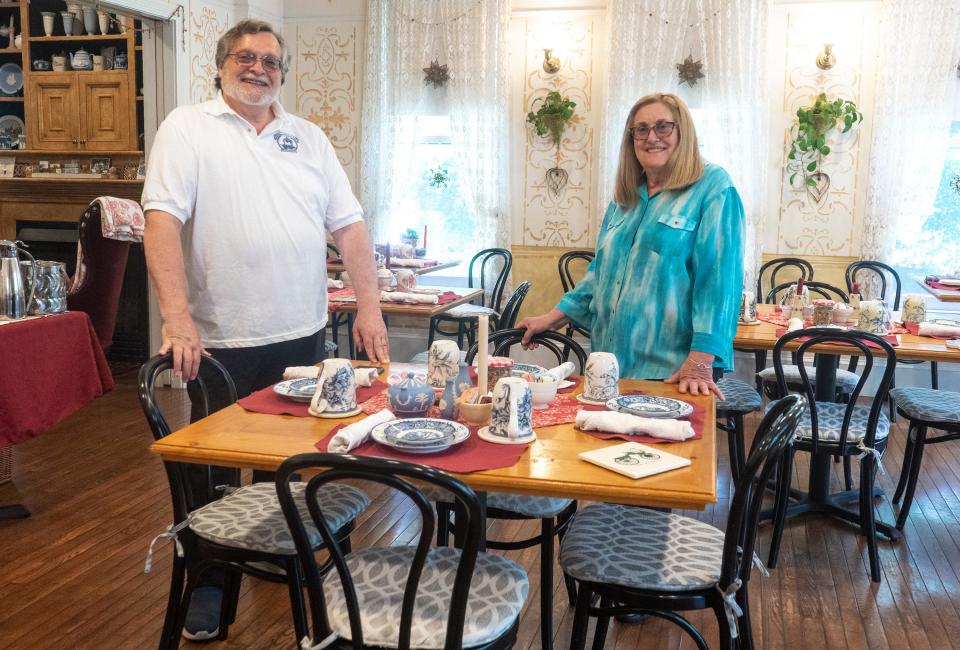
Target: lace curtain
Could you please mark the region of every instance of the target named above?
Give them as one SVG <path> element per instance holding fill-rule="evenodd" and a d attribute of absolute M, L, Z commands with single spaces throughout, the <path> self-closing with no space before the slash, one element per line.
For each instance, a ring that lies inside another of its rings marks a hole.
<path fill-rule="evenodd" d="M 424 115 L 448 113 L 451 125 L 451 137 L 458 173 L 458 189 L 477 220 L 476 248 L 509 245 L 510 226 L 506 216 L 507 190 L 507 69 L 506 54 L 508 10 L 507 0 L 437 0 L 428 3 L 412 0 L 369 0 L 366 67 L 362 120 L 360 195 L 375 242 L 384 239 L 391 206 L 396 204 L 399 193 L 411 179 L 411 163 Z M 448 66 L 449 80 L 443 89 L 424 84 L 424 68 L 433 60 Z"/>
<path fill-rule="evenodd" d="M 612 195 L 621 135 L 628 110 L 639 97 L 651 92 L 670 92 L 679 95 L 692 109 L 704 158 L 727 169 L 740 193 L 746 213 L 745 286 L 752 286 L 761 255 L 767 153 L 769 144 L 769 104 L 764 94 L 764 76 L 757 73 L 757 53 L 766 49 L 769 0 L 611 0 L 609 13 L 611 58 L 600 165 L 602 212 Z M 704 76 L 693 86 L 679 84 L 677 64 L 689 57 L 702 62 Z"/>
<path fill-rule="evenodd" d="M 870 171 L 861 259 L 919 264 L 920 260 L 895 259 L 897 235 L 906 227 L 917 230 L 931 213 L 942 173 L 949 136 L 956 69 L 960 55 L 960 6 L 941 0 L 887 0 L 884 4 L 882 17 L 875 107 L 865 118 L 873 120 Z"/>

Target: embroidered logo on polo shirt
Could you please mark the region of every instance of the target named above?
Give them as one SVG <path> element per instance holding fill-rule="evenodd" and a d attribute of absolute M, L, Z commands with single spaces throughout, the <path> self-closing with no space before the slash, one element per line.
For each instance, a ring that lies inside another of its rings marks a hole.
<path fill-rule="evenodd" d="M 282 132 L 277 132 L 274 136 L 275 141 L 282 152 L 294 152 L 298 151 L 299 141 L 296 136 Z"/>

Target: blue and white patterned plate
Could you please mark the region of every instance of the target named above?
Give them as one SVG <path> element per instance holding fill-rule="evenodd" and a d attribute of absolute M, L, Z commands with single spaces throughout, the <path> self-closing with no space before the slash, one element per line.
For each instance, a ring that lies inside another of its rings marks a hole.
<path fill-rule="evenodd" d="M 935 319 L 930 322 L 935 324 L 940 325 L 955 327 L 960 327 L 960 321 L 956 320 L 946 319 Z"/>
<path fill-rule="evenodd" d="M 280 382 L 273 387 L 274 392 L 289 399 L 300 402 L 310 402 L 316 391 L 317 382 L 317 378 L 300 378 Z"/>
<path fill-rule="evenodd" d="M 403 420 L 393 421 L 379 425 L 372 430 L 371 435 L 376 442 L 405 453 L 423 454 L 439 452 L 468 439 L 470 434 L 466 426 L 459 423 L 446 420 L 430 418 L 410 418 Z"/>
<path fill-rule="evenodd" d="M 693 406 L 688 403 L 670 398 L 645 395 L 622 395 L 606 402 L 606 406 L 611 410 L 652 418 L 681 418 L 689 415 L 694 411 Z"/>
<path fill-rule="evenodd" d="M 547 372 L 547 369 L 539 365 L 522 363 L 514 363 L 511 369 L 512 376 L 519 376 L 525 374 L 530 374 L 535 377 L 539 375 Z"/>

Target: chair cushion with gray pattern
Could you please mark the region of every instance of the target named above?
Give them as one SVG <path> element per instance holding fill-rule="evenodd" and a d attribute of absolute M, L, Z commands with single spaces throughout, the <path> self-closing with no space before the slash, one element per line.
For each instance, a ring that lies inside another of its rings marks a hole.
<path fill-rule="evenodd" d="M 610 504 L 597 504 L 578 511 L 562 542 L 559 561 L 565 573 L 579 580 L 617 585 L 630 588 L 664 591 L 683 591 L 707 588 L 716 584 L 720 577 L 724 537 L 724 532 L 707 523 L 679 515 L 641 508 Z"/>
<path fill-rule="evenodd" d="M 730 377 L 724 377 L 716 384 L 724 394 L 724 400 L 716 402 L 716 411 L 721 412 L 728 412 L 747 413 L 759 410 L 762 406 L 762 398 L 753 386 L 741 380 Z"/>
<path fill-rule="evenodd" d="M 831 402 L 821 402 L 817 401 L 816 406 L 818 421 L 818 440 L 822 442 L 839 442 L 845 412 L 848 405 Z M 869 414 L 869 406 L 854 406 L 847 438 L 847 443 L 857 443 L 866 436 L 866 427 Z M 812 426 L 809 408 L 804 411 L 796 431 L 796 438 L 802 440 L 812 440 Z M 881 411 L 879 415 L 875 440 L 880 441 L 886 439 L 889 433 L 890 423 L 886 415 Z M 774 403 L 770 403 L 764 410 L 768 411 Z"/>
<path fill-rule="evenodd" d="M 890 394 L 895 401 L 898 409 L 902 411 L 911 419 L 933 422 L 960 424 L 960 393 L 951 391 L 913 387 L 891 389 Z"/>
<path fill-rule="evenodd" d="M 404 589 L 415 551 L 413 547 L 396 546 L 357 550 L 346 557 L 356 592 L 361 616 L 364 644 L 370 646 L 397 648 Z M 498 637 L 513 625 L 525 602 L 529 588 L 527 574 L 519 564 L 504 557 L 479 553 L 472 578 L 464 622 L 463 647 L 469 647 L 484 644 Z M 444 648 L 451 594 L 460 556 L 459 550 L 448 548 L 430 548 L 418 588 L 411 632 L 411 648 Z M 350 623 L 344 591 L 338 571 L 330 571 L 323 585 L 330 627 L 343 639 L 351 639 Z"/>
<path fill-rule="evenodd" d="M 859 380 L 859 376 L 855 373 L 850 371 L 838 368 L 836 371 L 836 386 L 841 392 L 848 393 L 852 391 Z M 801 379 L 798 367 L 795 365 L 783 365 L 785 379 L 788 385 L 797 385 L 801 383 Z M 775 369 L 771 367 L 764 369 L 757 373 L 763 382 L 767 382 L 776 383 Z M 807 366 L 806 370 L 811 383 L 815 383 L 816 377 L 816 369 L 812 366 Z"/>
<path fill-rule="evenodd" d="M 532 518 L 548 518 L 557 516 L 574 501 L 570 499 L 545 497 L 509 493 L 491 492 L 487 494 L 487 507 L 514 512 Z M 436 502 L 452 502 L 453 498 L 447 491 L 435 486 L 422 486 L 421 489 L 427 498 Z"/>
<path fill-rule="evenodd" d="M 275 484 L 270 481 L 244 486 L 215 501 L 195 510 L 188 515 L 188 525 L 193 532 L 204 539 L 230 547 L 287 555 L 296 555 L 295 545 L 279 503 Z M 361 490 L 347 485 L 331 484 L 322 488 L 318 495 L 326 522 L 332 531 L 336 531 L 357 517 L 369 504 L 369 496 Z M 320 533 L 312 524 L 304 496 L 306 484 L 301 482 L 291 483 L 291 490 L 297 502 L 311 542 L 318 548 L 323 545 Z"/>

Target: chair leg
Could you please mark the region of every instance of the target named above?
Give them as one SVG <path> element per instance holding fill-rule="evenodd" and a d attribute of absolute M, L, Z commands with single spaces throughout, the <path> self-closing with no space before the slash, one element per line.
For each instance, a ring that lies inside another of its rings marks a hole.
<path fill-rule="evenodd" d="M 586 637 L 588 628 L 590 604 L 593 596 L 592 589 L 582 582 L 577 585 L 577 602 L 572 627 L 570 648 L 573 650 L 584 650 L 586 643 Z"/>
<path fill-rule="evenodd" d="M 219 634 L 217 638 L 225 641 L 228 637 L 229 626 L 235 621 L 239 598 L 243 573 L 237 570 L 227 569 L 223 591 L 223 598 L 221 608 L 221 614 Z"/>
<path fill-rule="evenodd" d="M 563 577 L 568 597 L 569 607 L 576 607 L 576 598 L 577 592 L 576 581 L 564 571 Z M 575 506 L 565 517 L 563 513 L 557 517 L 556 526 L 561 528 L 557 533 L 558 541 L 558 545 L 562 548 L 563 539 L 566 532 L 566 525 L 576 512 Z M 574 506 L 577 504 L 574 501 Z"/>
<path fill-rule="evenodd" d="M 540 595 L 541 647 L 545 650 L 550 650 L 552 646 L 553 619 L 552 614 L 553 602 L 552 598 L 553 590 L 554 539 L 554 521 L 552 517 L 541 519 Z"/>
<path fill-rule="evenodd" d="M 767 565 L 770 568 L 775 568 L 778 560 L 781 541 L 785 524 L 792 470 L 792 465 L 794 452 L 793 448 L 787 448 L 778 469 L 778 474 L 774 508 L 773 528 Z"/>
<path fill-rule="evenodd" d="M 438 547 L 445 547 L 449 544 L 450 520 L 450 515 L 451 509 L 447 503 L 437 502 L 436 506 L 437 520 L 437 538 L 436 543 Z"/>
<path fill-rule="evenodd" d="M 299 561 L 296 555 L 285 561 L 285 567 L 288 579 L 287 583 L 290 599 L 291 610 L 295 627 L 296 639 L 303 639 L 309 635 L 309 629 L 307 621 L 306 608 L 303 593 L 303 577 Z"/>
<path fill-rule="evenodd" d="M 428 327 L 428 343 L 427 348 L 429 349 L 432 344 L 434 340 L 437 324 L 435 319 L 431 317 Z"/>
<path fill-rule="evenodd" d="M 159 646 L 161 650 L 168 648 L 178 648 L 180 643 L 180 632 L 182 628 L 177 626 L 181 607 L 184 607 L 184 585 L 186 574 L 186 560 L 174 553 L 171 574 L 171 580 L 166 611 Z"/>
<path fill-rule="evenodd" d="M 876 459 L 871 455 L 867 455 L 861 462 L 860 500 L 860 509 L 861 531 L 866 538 L 870 565 L 871 581 L 880 582 L 881 578 L 879 558 L 876 535 L 875 516 L 873 501 L 874 476 L 876 471 Z"/>
<path fill-rule="evenodd" d="M 738 646 L 746 650 L 752 650 L 754 646 L 752 632 L 752 624 L 750 616 L 749 598 L 747 589 L 748 585 L 744 584 L 737 594 L 737 599 L 741 607 L 743 614 L 738 623 Z"/>
<path fill-rule="evenodd" d="M 917 424 L 911 420 L 905 445 L 904 456 L 901 466 L 901 471 L 897 486 L 892 499 L 893 504 L 899 503 L 905 489 L 913 462 L 913 457 L 916 447 L 915 443 L 916 439 L 916 430 Z"/>
<path fill-rule="evenodd" d="M 727 431 L 728 441 L 728 449 L 731 474 L 734 484 L 738 483 L 743 463 L 743 420 L 742 415 L 736 414 L 727 417 L 727 425 L 730 429 Z"/>
<path fill-rule="evenodd" d="M 853 489 L 852 477 L 851 458 L 850 456 L 844 456 L 842 461 L 843 465 L 844 478 L 845 490 L 849 491 Z"/>
<path fill-rule="evenodd" d="M 931 385 L 932 389 L 937 390 L 938 388 L 938 362 L 930 362 L 931 378 Z"/>
<path fill-rule="evenodd" d="M 722 603 L 714 606 L 714 611 L 717 618 L 719 630 L 719 640 L 721 650 L 732 650 L 734 641 L 731 635 L 731 630 L 726 615 L 725 610 Z"/>
<path fill-rule="evenodd" d="M 902 505 L 901 505 L 896 524 L 896 528 L 902 531 L 907 519 L 914 495 L 922 460 L 924 445 L 927 429 L 926 425 L 920 424 L 916 426 L 916 438 L 914 442 L 914 449 L 913 456 L 911 460 L 910 472 Z"/>
<path fill-rule="evenodd" d="M 600 614 L 597 619 L 592 647 L 592 650 L 603 650 L 609 626 L 610 616 L 606 615 Z M 607 599 L 600 599 L 599 607 L 608 607 L 612 603 Z"/>

